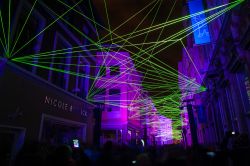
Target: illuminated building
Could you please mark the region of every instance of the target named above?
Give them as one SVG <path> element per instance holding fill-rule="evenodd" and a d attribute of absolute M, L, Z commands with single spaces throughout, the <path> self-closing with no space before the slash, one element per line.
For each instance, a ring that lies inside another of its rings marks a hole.
<path fill-rule="evenodd" d="M 250 122 L 249 115 L 250 111 L 249 88 L 250 54 L 249 50 L 250 46 L 250 33 L 249 6 L 246 1 L 234 1 L 241 4 L 238 4 L 221 16 L 208 23 L 208 27 L 210 34 L 211 42 L 203 45 L 198 45 L 194 44 L 194 40 L 192 35 L 188 36 L 184 50 L 183 48 L 182 60 L 179 64 L 179 72 L 182 73 L 195 80 L 208 89 L 204 92 L 193 95 L 186 95 L 183 91 L 183 101 L 189 99 L 192 106 L 193 112 L 195 118 L 197 135 L 199 144 L 203 144 L 209 146 L 216 146 L 220 144 L 228 131 L 242 134 L 246 133 L 250 137 Z M 188 121 L 184 120 L 183 133 L 185 135 L 186 145 L 191 145 L 190 128 Z M 207 1 L 202 4 L 208 8 L 228 3 L 229 2 L 224 0 L 216 1 Z M 188 119 L 185 107 L 182 115 L 185 119 Z M 188 13 L 188 6 L 184 6 L 184 12 Z M 214 12 L 209 12 L 207 16 L 222 10 L 219 9 Z M 185 22 L 184 25 L 189 26 L 191 22 Z"/>
<path fill-rule="evenodd" d="M 95 60 L 90 50 L 86 47 L 90 42 L 87 37 L 92 38 L 96 37 L 96 31 L 91 22 L 80 15 L 74 15 L 73 18 L 68 6 L 73 6 L 83 13 L 89 14 L 88 10 L 89 6 L 71 1 L 63 4 L 58 2 L 46 1 L 13 1 L 5 1 L 0 3 L 1 11 L 1 19 L 4 29 L 1 29 L 1 39 L 3 39 L 2 33 L 12 39 L 6 47 L 1 42 L 0 77 L 1 109 L 0 114 L 0 132 L 1 142 L 0 149 L 4 145 L 7 155 L 15 156 L 17 152 L 22 146 L 25 141 L 39 141 L 55 145 L 60 144 L 67 144 L 71 145 L 73 139 L 92 144 L 93 126 L 93 119 L 92 110 L 94 106 L 85 100 L 91 83 L 90 77 L 95 71 L 89 67 L 95 64 Z M 74 26 L 78 27 L 87 36 L 81 35 L 67 24 L 68 20 Z M 68 10 L 68 15 L 60 19 L 57 15 Z M 8 6 L 10 6 L 11 17 L 8 20 Z M 78 52 L 72 49 L 77 46 L 81 46 Z M 64 51 L 58 54 L 58 50 L 66 49 L 69 51 Z M 11 27 L 7 27 L 10 20 Z M 73 64 L 82 64 L 80 65 L 71 65 Z M 75 74 L 69 74 L 70 71 Z"/>
<path fill-rule="evenodd" d="M 162 145 L 162 137 L 164 137 L 165 144 L 167 135 L 162 134 L 160 128 L 163 126 L 160 124 L 167 121 L 162 117 L 160 118 L 154 105 L 147 92 L 144 91 L 141 84 L 142 80 L 141 81 L 142 75 L 136 69 L 128 52 L 116 51 L 118 52 L 98 52 L 96 56 L 97 62 L 97 67 L 99 65 L 98 76 L 94 82 L 94 88 L 92 88 L 88 97 L 95 102 L 103 104 L 101 123 L 102 132 L 101 135 L 101 143 L 104 143 L 109 140 L 119 144 L 124 143 L 138 143 L 140 139 L 144 139 L 145 145 L 155 145 L 157 142 Z M 168 136 L 168 142 L 171 138 L 171 133 Z M 168 121 L 168 127 L 172 123 Z M 163 131 L 167 133 L 172 131 Z"/>
<path fill-rule="evenodd" d="M 98 76 L 94 84 L 94 90 L 90 94 L 95 102 L 104 103 L 104 108 L 102 112 L 102 133 L 101 137 L 102 139 L 102 143 L 106 142 L 107 140 L 111 140 L 117 143 L 124 143 L 129 142 L 132 140 L 140 139 L 139 138 L 141 132 L 140 105 L 140 94 L 142 90 L 140 85 L 141 77 L 135 69 L 131 59 L 127 52 L 100 52 L 96 54 L 97 62 L 97 66 L 101 66 L 98 72 Z"/>
<path fill-rule="evenodd" d="M 172 144 L 173 142 L 172 124 L 172 123 L 171 119 L 169 119 L 164 116 L 159 116 L 158 125 L 157 135 L 155 136 L 157 141 L 158 141 L 160 142 L 156 144 Z"/>

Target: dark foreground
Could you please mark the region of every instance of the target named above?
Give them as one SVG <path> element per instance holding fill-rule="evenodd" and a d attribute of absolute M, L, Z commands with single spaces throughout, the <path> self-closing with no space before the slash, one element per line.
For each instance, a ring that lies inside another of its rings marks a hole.
<path fill-rule="evenodd" d="M 185 149 L 180 145 L 172 145 L 157 147 L 149 147 L 145 148 L 141 146 L 129 145 L 115 145 L 111 142 L 107 142 L 102 148 L 98 148 L 82 145 L 78 148 L 73 148 L 67 145 L 54 146 L 35 142 L 28 142 L 23 147 L 14 160 L 11 165 L 18 166 L 133 166 L 131 165 L 138 166 L 175 166 L 179 165 L 184 166 L 249 166 L 250 160 L 250 149 L 248 146 L 244 147 L 235 147 L 231 150 L 225 149 L 224 150 L 203 148 L 201 147 Z M 0 165 L 3 166 L 7 164 L 2 162 L 8 160 L 2 156 L 1 159 L 2 163 Z"/>

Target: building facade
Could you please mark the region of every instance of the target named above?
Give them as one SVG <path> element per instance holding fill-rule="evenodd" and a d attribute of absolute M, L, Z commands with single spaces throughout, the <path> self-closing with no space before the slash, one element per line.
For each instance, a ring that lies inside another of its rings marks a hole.
<path fill-rule="evenodd" d="M 242 1 L 226 13 L 212 21 L 208 26 L 211 42 L 203 45 L 195 45 L 194 39 L 192 35 L 187 37 L 185 49 L 183 49 L 182 60 L 179 64 L 179 71 L 185 75 L 196 80 L 200 85 L 205 86 L 207 90 L 204 92 L 191 95 L 187 97 L 183 96 L 183 100 L 191 99 L 190 102 L 195 122 L 195 126 L 198 143 L 209 146 L 219 146 L 222 142 L 228 132 L 241 135 L 244 134 L 250 136 L 250 123 L 249 113 L 250 109 L 249 90 L 249 62 L 250 54 L 249 50 L 250 38 L 249 1 Z M 189 122 L 185 120 L 186 125 L 183 129 L 184 136 L 186 139 L 186 145 L 191 145 L 192 143 Z M 222 0 L 220 1 L 204 1 L 203 5 L 210 8 L 223 4 L 230 3 L 226 0 Z M 209 15 L 220 11 L 219 9 L 205 14 Z M 188 7 L 187 4 L 184 8 L 184 12 L 188 14 Z M 188 120 L 187 113 L 183 113 L 183 118 Z M 184 25 L 189 27 L 191 23 L 187 21 Z"/>
<path fill-rule="evenodd" d="M 101 103 L 103 106 L 101 114 L 101 145 L 107 141 L 111 141 L 120 144 L 124 143 L 127 144 L 139 144 L 143 142 L 144 146 L 158 144 L 167 143 L 166 139 L 172 140 L 172 134 L 164 135 L 160 129 L 163 125 L 159 122 L 165 123 L 168 119 L 165 117 L 160 117 L 152 101 L 147 92 L 144 91 L 142 85 L 142 74 L 137 71 L 128 52 L 116 51 L 118 52 L 98 52 L 96 56 L 98 69 L 97 73 L 98 76 L 94 83 L 89 96 L 94 102 Z M 167 126 L 170 134 L 169 125 L 171 129 L 171 122 L 168 120 Z"/>
<path fill-rule="evenodd" d="M 48 1 L 11 1 L 10 11 L 11 16 L 8 20 L 8 0 L 0 3 L 2 13 L 3 29 L 0 37 L 2 42 L 4 39 L 3 34 L 10 37 L 10 44 L 6 46 L 3 42 L 0 47 L 1 52 L 0 69 L 0 90 L 1 96 L 0 131 L 1 139 L 0 147 L 2 150 L 5 162 L 10 163 L 25 141 L 39 141 L 55 145 L 60 144 L 73 144 L 72 140 L 77 138 L 81 142 L 92 144 L 93 140 L 94 117 L 92 112 L 94 105 L 86 101 L 86 97 L 90 88 L 92 82 L 90 78 L 96 72 L 91 67 L 96 63 L 93 54 L 90 50 L 91 40 L 96 37 L 96 30 L 90 20 L 86 19 L 83 15 L 91 17 L 90 9 L 88 4 L 72 1 L 68 1 L 63 3 Z M 11 27 L 7 28 L 9 19 Z M 12 158 L 7 158 L 8 154 Z M 75 14 L 77 10 L 79 14 Z"/>
<path fill-rule="evenodd" d="M 128 52 L 98 52 L 96 56 L 97 60 L 97 64 L 100 68 L 97 69 L 98 76 L 94 83 L 94 87 L 90 93 L 90 97 L 96 102 L 102 103 L 104 106 L 102 113 L 101 127 L 102 129 L 101 140 L 102 144 L 109 140 L 118 143 L 127 143 L 133 140 L 139 139 L 139 137 L 141 134 L 141 124 L 140 107 L 139 102 L 140 104 L 141 85 L 140 87 L 141 78 L 139 74 L 137 73 L 131 60 Z"/>

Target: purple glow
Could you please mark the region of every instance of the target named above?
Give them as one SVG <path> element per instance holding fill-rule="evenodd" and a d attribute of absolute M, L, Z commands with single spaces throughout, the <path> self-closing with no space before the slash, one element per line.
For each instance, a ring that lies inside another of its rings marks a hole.
<path fill-rule="evenodd" d="M 142 80 L 142 76 L 138 73 L 128 52 L 98 52 L 96 57 L 97 59 L 97 67 L 105 66 L 105 72 L 101 72 L 99 68 L 97 72 L 99 72 L 99 77 L 95 82 L 95 88 L 102 89 L 101 93 L 94 96 L 94 101 L 106 104 L 102 113 L 102 130 L 115 130 L 121 133 L 123 141 L 128 141 L 134 139 L 140 140 L 143 136 L 143 131 L 146 126 L 147 134 L 147 140 L 148 144 L 168 144 L 172 142 L 172 131 L 171 120 L 165 117 L 158 115 L 157 110 L 154 106 L 153 101 L 143 89 L 141 84 Z M 111 70 L 117 68 L 116 72 Z M 120 92 L 117 94 L 113 92 Z"/>

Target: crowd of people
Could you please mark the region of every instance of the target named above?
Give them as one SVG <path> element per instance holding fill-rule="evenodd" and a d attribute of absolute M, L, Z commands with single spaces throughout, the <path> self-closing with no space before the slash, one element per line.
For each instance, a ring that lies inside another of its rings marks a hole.
<path fill-rule="evenodd" d="M 33 142 L 29 142 L 25 143 L 22 149 L 18 154 L 13 164 L 15 166 L 166 166 L 210 166 L 248 166 L 250 162 L 250 151 L 245 135 L 239 136 L 235 140 L 236 135 L 226 135 L 221 144 L 220 148 L 215 149 L 209 148 L 205 148 L 200 146 L 184 149 L 182 145 L 176 145 L 154 146 L 144 147 L 141 145 L 130 144 L 124 145 L 117 145 L 110 141 L 107 142 L 100 148 L 93 146 L 89 146 L 82 144 L 76 148 L 71 147 L 73 146 L 65 145 L 53 146 L 48 144 Z"/>

